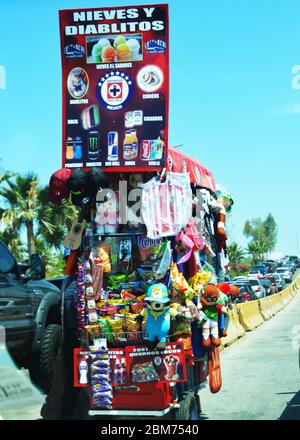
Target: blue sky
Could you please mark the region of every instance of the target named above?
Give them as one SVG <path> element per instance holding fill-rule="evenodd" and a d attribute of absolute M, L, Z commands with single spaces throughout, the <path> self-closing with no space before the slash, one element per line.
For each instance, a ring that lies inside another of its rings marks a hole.
<path fill-rule="evenodd" d="M 235 205 L 229 224 L 232 239 L 243 245 L 247 243 L 241 233 L 246 218 L 264 217 L 271 211 L 279 226 L 277 251 L 291 254 L 300 253 L 300 230 L 297 234 L 300 223 L 299 181 L 300 151 L 300 90 L 292 89 L 292 67 L 300 64 L 300 37 L 299 28 L 300 2 L 296 0 L 243 0 L 227 0 L 194 1 L 170 0 L 170 68 L 171 80 L 169 145 L 184 143 L 183 152 L 201 160 L 213 173 L 217 181 L 235 196 Z M 54 0 L 43 2 L 36 0 L 11 0 L 1 4 L 0 51 L 0 63 L 6 70 L 6 90 L 0 90 L 1 117 L 0 122 L 0 147 L 1 167 L 20 172 L 35 170 L 43 183 L 48 182 L 51 173 L 61 167 L 61 73 L 58 16 L 58 9 L 148 4 L 157 2 L 90 0 Z"/>

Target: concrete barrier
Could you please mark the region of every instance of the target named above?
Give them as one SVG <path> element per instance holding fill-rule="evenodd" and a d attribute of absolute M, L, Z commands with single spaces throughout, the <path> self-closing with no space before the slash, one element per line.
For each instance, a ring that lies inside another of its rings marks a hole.
<path fill-rule="evenodd" d="M 259 307 L 258 300 L 253 300 L 255 301 L 250 301 L 245 303 L 239 304 L 237 304 L 237 308 L 239 315 L 239 321 L 246 331 L 250 331 L 254 329 L 260 325 L 264 322 L 263 316 L 260 313 Z"/>
<path fill-rule="evenodd" d="M 293 298 L 300 289 L 300 273 L 290 286 L 278 293 L 259 300 L 251 301 L 244 303 L 233 305 L 233 309 L 229 312 L 230 320 L 227 331 L 227 336 L 221 339 L 221 343 L 220 350 L 221 350 L 237 341 L 241 337 L 245 335 L 246 331 L 250 331 L 261 325 L 264 321 L 269 319 L 283 309 Z"/>
<path fill-rule="evenodd" d="M 298 275 L 298 277 L 296 279 L 294 284 L 295 284 L 297 291 L 300 287 L 300 275 Z"/>
<path fill-rule="evenodd" d="M 238 331 L 234 324 L 233 318 L 232 317 L 232 313 L 230 310 L 229 315 L 230 318 L 227 330 L 227 336 L 222 338 L 221 339 L 221 343 L 223 347 L 229 346 L 230 345 L 238 340 L 239 336 Z"/>
<path fill-rule="evenodd" d="M 274 316 L 274 313 L 272 305 L 270 301 L 270 297 L 266 297 L 264 298 L 259 300 L 259 307 L 260 313 L 265 321 L 266 320 L 267 320 Z"/>
<path fill-rule="evenodd" d="M 293 293 L 292 295 L 293 290 L 293 286 L 291 286 L 284 290 L 279 293 L 280 294 L 283 305 L 284 308 L 293 298 Z"/>
<path fill-rule="evenodd" d="M 270 304 L 272 308 L 272 312 L 275 314 L 276 314 L 283 309 L 284 305 L 282 301 L 282 299 L 280 293 L 276 293 L 278 294 L 271 295 L 269 298 L 270 300 Z"/>
<path fill-rule="evenodd" d="M 246 332 L 243 326 L 241 325 L 239 317 L 239 311 L 237 307 L 237 305 L 233 305 L 233 308 L 231 312 L 233 322 L 237 330 L 239 338 L 245 336 Z"/>

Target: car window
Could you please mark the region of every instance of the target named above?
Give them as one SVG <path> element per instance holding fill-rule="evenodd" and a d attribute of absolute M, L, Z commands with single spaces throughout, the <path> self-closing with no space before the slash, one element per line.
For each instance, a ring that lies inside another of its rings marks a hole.
<path fill-rule="evenodd" d="M 0 272 L 3 273 L 11 272 L 15 264 L 14 258 L 12 256 L 6 248 L 1 242 L 0 245 Z"/>
<path fill-rule="evenodd" d="M 259 285 L 259 282 L 256 280 L 249 280 L 249 284 L 253 286 L 258 285 Z"/>

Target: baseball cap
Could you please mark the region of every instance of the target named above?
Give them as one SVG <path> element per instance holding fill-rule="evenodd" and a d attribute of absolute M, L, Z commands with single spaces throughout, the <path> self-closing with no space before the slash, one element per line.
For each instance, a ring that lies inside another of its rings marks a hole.
<path fill-rule="evenodd" d="M 67 168 L 61 168 L 52 174 L 49 183 L 49 201 L 53 203 L 58 205 L 66 202 L 69 197 L 70 191 L 68 187 L 68 182 L 71 175 L 71 170 Z"/>
<path fill-rule="evenodd" d="M 168 294 L 168 291 L 167 286 L 161 283 L 157 283 L 149 287 L 145 300 L 146 301 L 151 301 L 163 303 L 166 303 L 170 301 Z"/>
<path fill-rule="evenodd" d="M 85 172 L 81 169 L 78 168 L 73 171 L 68 181 L 68 186 L 71 196 L 72 203 L 76 206 L 80 206 L 83 200 L 87 195 L 88 181 L 88 177 L 86 172 Z"/>
<path fill-rule="evenodd" d="M 91 198 L 95 200 L 97 193 L 99 189 L 107 189 L 111 187 L 111 183 L 110 181 L 104 172 L 99 169 L 100 168 L 93 167 L 88 171 L 87 176 L 87 184 L 88 192 Z"/>

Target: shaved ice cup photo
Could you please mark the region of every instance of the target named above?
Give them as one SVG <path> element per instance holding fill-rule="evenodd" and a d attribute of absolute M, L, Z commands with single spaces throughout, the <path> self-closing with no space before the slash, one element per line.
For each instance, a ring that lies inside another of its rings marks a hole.
<path fill-rule="evenodd" d="M 127 61 L 140 61 L 143 59 L 142 52 L 142 34 L 133 34 L 129 35 L 109 35 L 104 37 L 98 36 L 91 36 L 86 38 L 87 56 L 87 64 L 98 63 L 109 63 Z"/>

